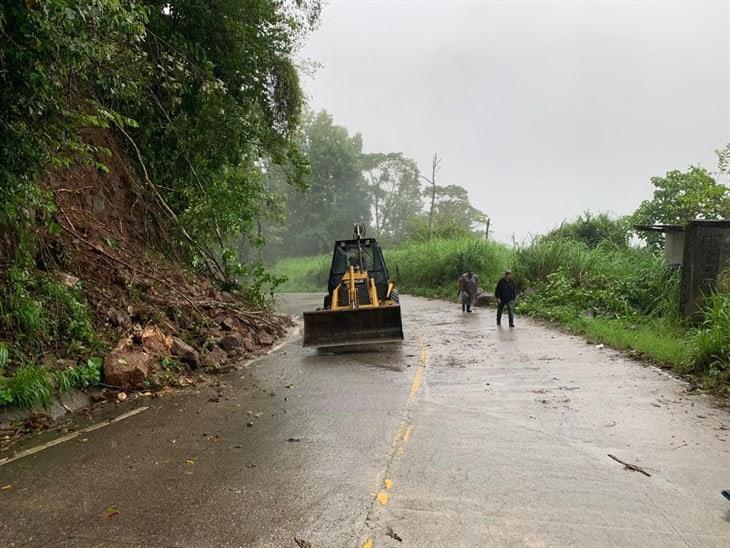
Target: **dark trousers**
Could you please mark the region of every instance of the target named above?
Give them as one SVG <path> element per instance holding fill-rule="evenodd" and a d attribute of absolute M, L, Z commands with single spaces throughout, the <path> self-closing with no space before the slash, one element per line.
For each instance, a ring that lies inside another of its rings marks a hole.
<path fill-rule="evenodd" d="M 506 302 L 499 302 L 497 309 L 497 325 L 501 325 L 501 321 L 503 310 L 506 306 L 507 307 L 509 318 L 509 323 L 510 327 L 514 326 L 514 301 L 510 301 Z"/>

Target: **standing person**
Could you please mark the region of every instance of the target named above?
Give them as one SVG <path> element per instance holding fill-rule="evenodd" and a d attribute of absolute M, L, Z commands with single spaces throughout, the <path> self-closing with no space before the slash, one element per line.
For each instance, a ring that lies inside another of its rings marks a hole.
<path fill-rule="evenodd" d="M 460 276 L 458 280 L 458 291 L 462 306 L 462 312 L 472 313 L 471 307 L 475 304 L 478 290 L 478 276 L 471 270 L 470 270 Z"/>
<path fill-rule="evenodd" d="M 504 275 L 497 284 L 495 291 L 495 296 L 497 299 L 498 304 L 497 315 L 497 326 L 501 325 L 501 318 L 504 307 L 506 306 L 508 310 L 509 320 L 509 327 L 514 327 L 514 302 L 516 295 L 512 274 L 510 271 L 506 271 Z"/>

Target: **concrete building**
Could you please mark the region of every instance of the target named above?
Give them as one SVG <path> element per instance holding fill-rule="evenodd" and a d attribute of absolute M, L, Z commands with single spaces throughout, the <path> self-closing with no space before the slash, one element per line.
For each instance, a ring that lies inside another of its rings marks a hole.
<path fill-rule="evenodd" d="M 730 220 L 706 220 L 696 219 L 685 225 L 654 225 L 633 227 L 638 231 L 650 231 L 665 233 L 664 260 L 667 268 L 681 268 L 680 312 L 689 318 L 701 310 L 705 303 L 706 295 L 715 290 L 730 291 Z"/>

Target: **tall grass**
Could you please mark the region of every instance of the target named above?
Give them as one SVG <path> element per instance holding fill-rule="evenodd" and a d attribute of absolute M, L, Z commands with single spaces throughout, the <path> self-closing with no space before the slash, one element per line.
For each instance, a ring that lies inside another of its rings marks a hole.
<path fill-rule="evenodd" d="M 704 319 L 694 337 L 693 344 L 693 364 L 697 372 L 707 375 L 713 383 L 727 385 L 730 381 L 730 295 L 716 293 L 709 296 L 704 313 Z"/>
<path fill-rule="evenodd" d="M 326 291 L 328 274 L 331 261 L 331 255 L 321 255 L 319 256 L 284 258 L 275 264 L 273 270 L 275 275 L 285 277 L 286 281 L 278 287 L 278 292 L 287 292 L 291 293 L 302 292 L 322 292 Z"/>
<path fill-rule="evenodd" d="M 653 314 L 659 311 L 664 315 L 669 314 L 677 299 L 678 275 L 665 270 L 661 259 L 649 250 L 633 248 L 621 248 L 607 242 L 592 249 L 582 242 L 570 240 L 540 240 L 518 252 L 515 262 L 515 275 L 520 285 L 538 291 L 526 303 L 525 310 L 540 315 L 549 315 L 560 306 L 572 308 L 578 311 L 588 309 L 601 314 L 626 317 L 636 314 Z"/>
<path fill-rule="evenodd" d="M 504 245 L 469 237 L 455 240 L 436 239 L 424 242 L 409 242 L 398 247 L 383 250 L 391 278 L 395 280 L 400 291 L 405 293 L 430 297 L 451 297 L 455 296 L 457 279 L 464 272 L 471 269 L 479 276 L 481 285 L 489 291 L 506 268 L 510 267 L 513 252 Z M 275 275 L 287 277 L 287 281 L 278 290 L 282 292 L 325 292 L 331 256 L 319 256 L 282 259 L 274 267 Z"/>
<path fill-rule="evenodd" d="M 431 297 L 453 298 L 456 294 L 456 285 L 458 277 L 471 268 L 479 277 L 480 285 L 488 291 L 491 291 L 504 270 L 511 267 L 513 251 L 500 243 L 470 237 L 455 240 L 435 239 L 424 242 L 409 242 L 397 248 L 384 251 L 391 275 L 396 281 L 401 291 L 406 293 Z"/>

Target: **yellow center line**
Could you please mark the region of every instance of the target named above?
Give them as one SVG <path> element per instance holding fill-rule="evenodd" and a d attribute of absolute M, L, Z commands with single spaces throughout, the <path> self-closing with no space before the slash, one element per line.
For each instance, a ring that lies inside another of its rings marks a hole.
<path fill-rule="evenodd" d="M 391 445 L 391 450 L 388 456 L 388 464 L 383 474 L 386 475 L 391 462 L 394 457 L 403 455 L 412 432 L 412 426 L 409 419 L 406 417 L 399 424 L 392 438 Z M 429 353 L 426 347 L 425 341 L 421 335 L 417 333 L 417 339 L 421 347 L 421 349 L 417 365 L 406 401 L 406 411 L 410 403 L 422 387 L 424 371 L 429 361 Z M 388 491 L 392 488 L 394 483 L 392 479 L 384 479 L 383 484 L 375 496 L 375 500 L 383 507 L 388 505 L 390 498 Z M 374 543 L 373 538 L 368 538 L 362 543 L 362 548 L 373 548 Z"/>

